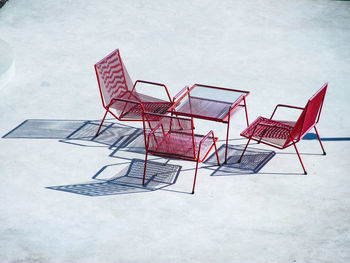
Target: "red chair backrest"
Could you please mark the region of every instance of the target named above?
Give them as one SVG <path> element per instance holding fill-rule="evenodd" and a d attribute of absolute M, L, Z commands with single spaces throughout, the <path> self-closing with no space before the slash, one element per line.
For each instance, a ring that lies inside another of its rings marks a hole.
<path fill-rule="evenodd" d="M 112 98 L 128 98 L 124 96 L 127 92 L 132 90 L 133 84 L 131 79 L 125 67 L 122 62 L 118 48 L 104 58 L 95 64 L 95 69 L 99 85 L 100 92 L 103 104 L 105 106 L 109 105 Z"/>
<path fill-rule="evenodd" d="M 149 151 L 157 152 L 164 154 L 183 156 L 191 158 L 194 158 L 196 151 L 196 145 L 194 139 L 194 134 L 193 123 L 192 119 L 188 119 L 175 116 L 164 115 L 149 113 L 144 113 L 144 127 L 146 147 L 148 146 Z M 166 140 L 167 135 L 171 137 L 171 140 Z M 186 146 L 184 148 L 184 142 Z M 151 131 L 153 133 L 150 135 Z"/>
<path fill-rule="evenodd" d="M 295 139 L 300 140 L 310 129 L 314 127 L 314 126 L 319 120 L 324 100 L 328 84 L 329 83 L 325 83 L 321 89 L 320 89 L 309 99 L 294 128 L 293 134 L 295 135 Z"/>

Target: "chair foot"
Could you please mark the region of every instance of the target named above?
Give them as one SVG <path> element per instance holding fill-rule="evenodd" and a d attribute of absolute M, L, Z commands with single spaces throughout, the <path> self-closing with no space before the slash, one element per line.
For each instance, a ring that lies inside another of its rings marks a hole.
<path fill-rule="evenodd" d="M 304 171 L 304 174 L 307 175 L 307 173 L 308 172 Z"/>
<path fill-rule="evenodd" d="M 194 192 L 193 190 L 191 194 L 194 194 Z"/>
<path fill-rule="evenodd" d="M 326 152 L 324 152 L 323 155 L 326 155 Z"/>

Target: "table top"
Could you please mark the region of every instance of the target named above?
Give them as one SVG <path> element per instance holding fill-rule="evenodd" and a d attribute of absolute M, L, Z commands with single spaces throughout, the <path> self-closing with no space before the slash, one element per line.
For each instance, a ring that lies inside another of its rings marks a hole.
<path fill-rule="evenodd" d="M 225 122 L 228 118 L 229 112 L 233 113 L 240 108 L 240 104 L 250 92 L 217 87 L 196 84 L 182 93 L 179 98 L 169 110 L 174 112 L 176 115 L 185 116 L 204 119 L 222 122 Z"/>

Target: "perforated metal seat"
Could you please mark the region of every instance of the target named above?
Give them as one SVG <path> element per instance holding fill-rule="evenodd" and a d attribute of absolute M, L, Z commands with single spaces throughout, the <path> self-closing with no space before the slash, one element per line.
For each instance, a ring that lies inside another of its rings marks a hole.
<path fill-rule="evenodd" d="M 254 122 L 250 124 L 251 125 L 240 134 L 247 138 L 253 137 L 251 138 L 256 140 L 270 143 L 276 145 L 280 147 L 283 147 L 292 141 L 288 133 L 293 131 L 294 126 L 296 122 L 288 121 L 279 121 L 273 120 L 259 116 Z M 265 125 L 272 127 L 269 129 L 267 129 Z"/>

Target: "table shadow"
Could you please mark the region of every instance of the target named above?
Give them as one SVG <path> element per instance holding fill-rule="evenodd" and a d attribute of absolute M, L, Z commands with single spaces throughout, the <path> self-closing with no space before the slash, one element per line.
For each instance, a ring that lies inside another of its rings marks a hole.
<path fill-rule="evenodd" d="M 228 145 L 228 154 L 227 163 L 220 166 L 216 166 L 216 154 L 214 153 L 203 163 L 209 166 L 207 166 L 202 168 L 213 170 L 212 176 L 225 176 L 234 175 L 251 174 L 255 174 L 259 172 L 276 154 L 274 151 L 254 148 L 255 147 L 249 147 L 246 151 L 240 163 L 238 161 L 240 157 L 245 146 L 245 145 Z M 225 158 L 225 152 L 226 144 L 219 146 L 218 152 L 219 158 L 222 162 Z"/>

